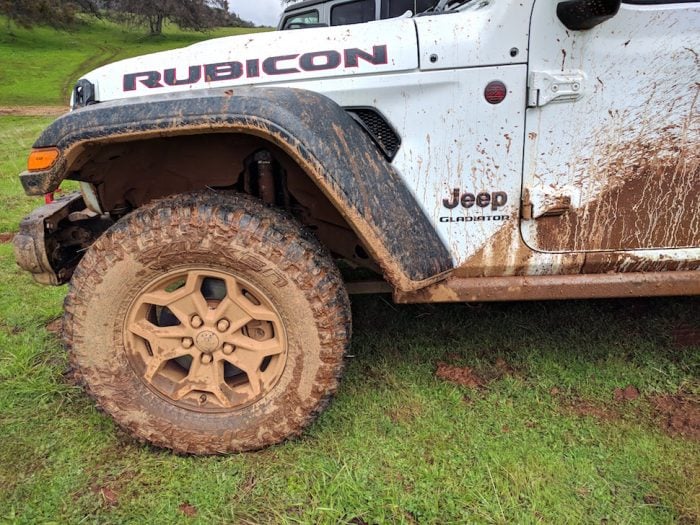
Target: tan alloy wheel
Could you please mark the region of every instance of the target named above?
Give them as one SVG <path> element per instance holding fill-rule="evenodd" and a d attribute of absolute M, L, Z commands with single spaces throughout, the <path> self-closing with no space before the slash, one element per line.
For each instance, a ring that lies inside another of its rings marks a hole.
<path fill-rule="evenodd" d="M 76 269 L 65 304 L 64 338 L 75 378 L 108 414 L 135 438 L 183 453 L 210 454 L 254 450 L 300 434 L 328 403 L 338 384 L 351 334 L 350 306 L 342 278 L 329 253 L 294 219 L 251 198 L 234 193 L 205 191 L 157 200 L 122 218 L 90 247 Z"/>
<path fill-rule="evenodd" d="M 286 335 L 281 319 L 275 308 L 256 287 L 239 277 L 218 271 L 192 268 L 174 271 L 148 286 L 128 311 L 125 330 L 125 346 L 128 358 L 137 375 L 158 395 L 183 408 L 205 412 L 232 410 L 256 402 L 275 386 L 284 369 L 287 351 Z"/>

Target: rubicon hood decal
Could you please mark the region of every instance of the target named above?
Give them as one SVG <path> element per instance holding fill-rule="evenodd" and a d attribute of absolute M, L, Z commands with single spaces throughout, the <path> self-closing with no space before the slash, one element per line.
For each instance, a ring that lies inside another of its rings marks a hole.
<path fill-rule="evenodd" d="M 370 52 L 359 48 L 351 48 L 340 51 L 334 50 L 317 51 L 300 54 L 289 54 L 269 57 L 262 59 L 249 59 L 243 61 L 233 61 L 199 65 L 192 65 L 184 68 L 187 72 L 183 78 L 179 77 L 178 69 L 171 68 L 160 71 L 150 71 L 125 74 L 123 78 L 123 91 L 133 91 L 139 88 L 139 84 L 151 89 L 168 86 L 193 85 L 202 82 L 211 83 L 237 80 L 242 78 L 253 79 L 263 77 L 274 77 L 305 72 L 317 72 L 335 70 L 339 68 L 359 68 L 361 62 L 377 66 L 388 64 L 388 45 L 374 45 Z"/>
<path fill-rule="evenodd" d="M 186 48 L 124 60 L 98 69 L 83 77 L 97 86 L 96 99 L 102 102 L 154 93 L 171 92 L 195 89 L 262 84 L 291 84 L 329 78 L 407 71 L 418 68 L 418 51 L 415 24 L 412 19 L 393 19 L 349 26 L 251 34 L 210 40 Z"/>

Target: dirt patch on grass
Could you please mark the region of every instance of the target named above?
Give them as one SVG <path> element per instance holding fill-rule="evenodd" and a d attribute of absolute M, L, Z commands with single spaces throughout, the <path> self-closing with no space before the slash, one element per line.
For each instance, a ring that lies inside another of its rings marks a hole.
<path fill-rule="evenodd" d="M 196 517 L 198 512 L 196 507 L 186 502 L 179 505 L 179 511 L 184 515 L 188 517 Z"/>
<path fill-rule="evenodd" d="M 508 377 L 520 377 L 521 375 L 517 369 L 508 363 L 503 358 L 499 358 L 491 365 L 483 366 L 478 368 L 466 366 L 459 366 L 443 362 L 438 362 L 437 369 L 435 375 L 440 379 L 457 384 L 472 389 L 480 389 L 485 387 L 490 383 Z"/>
<path fill-rule="evenodd" d="M 593 417 L 602 421 L 614 421 L 620 418 L 619 412 L 612 407 L 599 403 L 577 397 L 565 401 L 564 406 L 565 411 L 580 417 Z"/>
<path fill-rule="evenodd" d="M 684 394 L 673 395 L 653 396 L 650 400 L 661 428 L 668 434 L 672 436 L 681 436 L 696 441 L 700 441 L 700 399 L 696 396 Z"/>
<path fill-rule="evenodd" d="M 637 400 L 640 396 L 640 392 L 634 385 L 629 385 L 624 388 L 616 388 L 613 393 L 613 397 L 616 402 L 623 402 Z"/>
<path fill-rule="evenodd" d="M 516 368 L 501 358 L 497 358 L 491 370 L 491 380 L 501 379 L 505 377 L 521 377 L 522 375 L 520 371 Z"/>
<path fill-rule="evenodd" d="M 101 507 L 106 508 L 116 507 L 122 504 L 128 504 L 129 496 L 129 487 L 137 478 L 137 473 L 129 468 L 118 473 L 112 473 L 106 474 L 98 471 L 104 465 L 91 465 L 86 468 L 86 473 L 89 477 L 90 481 L 88 487 L 89 490 L 80 490 L 72 494 L 72 498 L 76 502 L 88 495 L 97 497 Z M 125 453 L 123 448 L 111 447 L 102 451 L 103 457 L 108 457 L 112 460 L 117 460 L 123 458 Z"/>
<path fill-rule="evenodd" d="M 116 491 L 109 487 L 92 486 L 91 488 L 92 492 L 100 496 L 101 499 L 104 506 L 110 507 L 114 507 L 118 505 L 119 499 L 119 495 Z"/>
<path fill-rule="evenodd" d="M 582 417 L 593 417 L 602 421 L 614 421 L 622 418 L 624 409 L 622 405 L 639 399 L 641 395 L 637 387 L 628 384 L 625 388 L 619 387 L 614 389 L 612 396 L 614 403 L 610 403 L 594 400 L 590 400 L 576 396 L 564 398 L 562 404 L 565 412 Z M 553 387 L 549 393 L 554 397 L 560 396 L 560 391 L 557 387 Z"/>
<path fill-rule="evenodd" d="M 613 404 L 594 400 L 589 400 L 576 396 L 562 399 L 561 405 L 563 412 L 583 417 L 593 417 L 602 421 L 614 421 L 630 415 L 630 409 L 623 406 L 631 402 L 639 400 L 641 401 L 631 408 L 635 420 L 640 422 L 644 421 L 651 426 L 658 426 L 667 434 L 674 437 L 681 437 L 700 442 L 700 397 L 685 393 L 680 393 L 673 395 L 659 395 L 642 397 L 638 389 L 631 384 L 624 388 L 616 388 L 613 393 Z"/>
<path fill-rule="evenodd" d="M 0 233 L 0 244 L 6 244 L 11 243 L 14 239 L 15 234 L 13 233 Z"/>
<path fill-rule="evenodd" d="M 677 348 L 700 347 L 700 327 L 687 325 L 680 325 L 672 331 L 673 346 Z"/>
<path fill-rule="evenodd" d="M 443 362 L 439 362 L 435 375 L 440 379 L 466 387 L 472 389 L 478 389 L 486 386 L 487 383 L 485 379 L 481 377 L 470 367 L 461 367 L 448 364 Z"/>
<path fill-rule="evenodd" d="M 58 116 L 67 112 L 69 108 L 61 106 L 0 106 L 0 116 Z"/>

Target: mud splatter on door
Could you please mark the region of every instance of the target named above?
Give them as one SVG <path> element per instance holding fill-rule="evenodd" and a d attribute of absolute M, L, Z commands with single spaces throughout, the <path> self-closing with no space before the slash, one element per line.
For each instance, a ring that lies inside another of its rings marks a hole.
<path fill-rule="evenodd" d="M 528 208 L 521 225 L 524 241 L 534 249 L 549 252 L 691 248 L 700 246 L 700 86 L 698 79 L 697 31 L 687 26 L 694 21 L 670 5 L 651 11 L 624 4 L 617 16 L 589 31 L 561 32 L 559 47 L 548 44 L 533 26 L 532 70 L 560 70 L 562 45 L 567 51 L 566 70 L 582 76 L 584 93 L 578 101 L 554 102 L 528 109 L 524 185 L 524 203 Z M 535 26 L 542 15 L 536 13 L 532 20 Z M 535 9 L 548 9 L 540 2 Z"/>

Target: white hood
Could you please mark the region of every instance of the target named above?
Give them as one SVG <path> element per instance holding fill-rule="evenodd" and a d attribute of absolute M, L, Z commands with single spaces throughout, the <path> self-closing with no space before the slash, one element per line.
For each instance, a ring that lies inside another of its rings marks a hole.
<path fill-rule="evenodd" d="M 96 100 L 103 101 L 183 90 L 262 84 L 291 84 L 295 82 L 336 77 L 375 74 L 410 70 L 418 68 L 418 51 L 415 21 L 408 19 L 394 19 L 357 25 L 252 34 L 214 39 L 180 49 L 125 60 L 99 68 L 83 77 L 96 86 Z"/>

